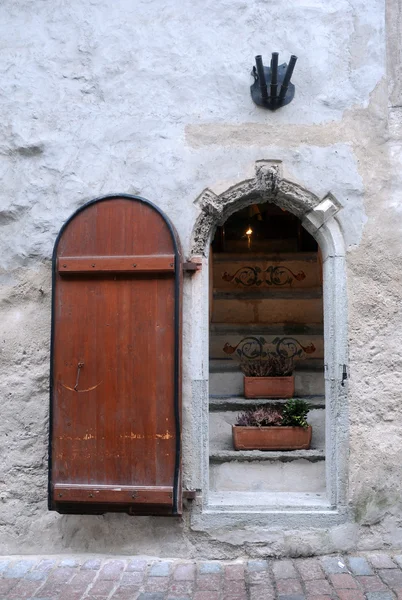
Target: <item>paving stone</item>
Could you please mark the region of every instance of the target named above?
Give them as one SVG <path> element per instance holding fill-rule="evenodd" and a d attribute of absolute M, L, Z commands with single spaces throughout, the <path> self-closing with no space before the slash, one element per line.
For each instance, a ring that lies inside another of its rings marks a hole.
<path fill-rule="evenodd" d="M 48 581 L 52 581 L 56 582 L 65 583 L 71 580 L 73 576 L 77 573 L 77 570 L 69 567 L 58 567 L 51 571 L 48 576 Z"/>
<path fill-rule="evenodd" d="M 40 597 L 49 598 L 53 600 L 59 596 L 63 591 L 64 585 L 59 582 L 46 582 L 44 586 L 40 588 L 39 595 L 40 593 Z"/>
<path fill-rule="evenodd" d="M 402 571 L 398 569 L 382 569 L 378 570 L 378 574 L 383 581 L 392 589 L 398 589 L 402 588 Z"/>
<path fill-rule="evenodd" d="M 386 592 L 370 592 L 366 593 L 366 600 L 394 600 L 393 595 L 389 592 L 384 591 Z"/>
<path fill-rule="evenodd" d="M 308 595 L 306 599 L 307 600 L 331 600 L 335 597 L 334 596 L 324 595 L 317 595 L 313 594 L 315 595 Z"/>
<path fill-rule="evenodd" d="M 268 561 L 264 560 L 249 560 L 247 564 L 247 568 L 249 572 L 263 571 L 268 569 Z"/>
<path fill-rule="evenodd" d="M 23 600 L 27 598 L 32 597 L 42 584 L 36 581 L 32 581 L 20 580 L 18 584 L 9 591 L 7 597 L 8 600 Z"/>
<path fill-rule="evenodd" d="M 219 600 L 219 594 L 218 592 L 202 591 L 198 591 L 193 595 L 193 600 Z"/>
<path fill-rule="evenodd" d="M 44 571 L 44 572 L 48 572 L 55 568 L 58 562 L 54 559 L 43 559 L 35 566 L 35 570 Z"/>
<path fill-rule="evenodd" d="M 14 578 L 18 579 L 23 577 L 35 566 L 36 562 L 33 560 L 22 560 L 10 563 L 7 569 L 3 573 L 3 577 L 8 578 Z"/>
<path fill-rule="evenodd" d="M 349 567 L 353 574 L 358 575 L 373 575 L 374 573 L 366 559 L 364 557 L 352 556 L 348 558 L 348 563 Z"/>
<path fill-rule="evenodd" d="M 386 568 L 395 569 L 396 565 L 389 555 L 384 553 L 378 553 L 376 554 L 372 554 L 368 556 L 368 559 L 372 565 L 376 569 L 388 569 Z"/>
<path fill-rule="evenodd" d="M 171 595 L 169 593 L 166 600 L 192 600 L 192 596 L 181 596 Z"/>
<path fill-rule="evenodd" d="M 338 598 L 340 600 L 365 600 L 365 596 L 364 596 L 363 592 L 360 591 L 355 589 L 339 589 L 337 590 Z"/>
<path fill-rule="evenodd" d="M 386 586 L 377 575 L 373 576 L 358 576 L 355 578 L 364 591 L 369 592 L 374 592 L 379 591 L 386 590 Z"/>
<path fill-rule="evenodd" d="M 295 564 L 303 580 L 307 581 L 311 580 L 320 579 L 324 579 L 324 573 L 317 558 L 312 559 L 298 559 Z"/>
<path fill-rule="evenodd" d="M 245 575 L 244 570 L 244 565 L 242 564 L 234 564 L 230 565 L 225 566 L 225 579 L 234 580 L 243 580 Z"/>
<path fill-rule="evenodd" d="M 125 587 L 120 587 L 114 592 L 112 596 L 112 600 L 134 600 L 139 596 L 138 586 L 123 586 Z M 86 600 L 90 600 L 92 596 L 88 595 L 90 596 L 86 596 Z"/>
<path fill-rule="evenodd" d="M 0 598 L 2 598 L 6 595 L 9 590 L 13 588 L 17 584 L 17 580 L 13 579 L 0 579 Z"/>
<path fill-rule="evenodd" d="M 300 581 L 296 579 L 277 580 L 277 591 L 279 595 L 301 594 L 303 590 L 302 589 Z"/>
<path fill-rule="evenodd" d="M 275 600 L 275 595 L 273 591 L 274 590 L 269 590 L 264 586 L 259 585 L 255 586 L 252 586 L 249 591 L 249 600 Z"/>
<path fill-rule="evenodd" d="M 156 577 L 166 577 L 170 575 L 172 565 L 170 562 L 164 561 L 160 561 L 162 562 L 157 562 L 153 563 L 151 567 L 149 572 L 149 576 Z"/>
<path fill-rule="evenodd" d="M 200 563 L 198 569 L 200 574 L 212 574 L 221 573 L 223 569 L 221 564 L 218 562 L 202 562 L 204 563 Z"/>
<path fill-rule="evenodd" d="M 195 580 L 196 568 L 194 563 L 187 563 L 179 564 L 175 569 L 173 574 L 173 578 L 178 581 L 190 581 Z"/>
<path fill-rule="evenodd" d="M 144 579 L 145 574 L 140 572 L 124 572 L 120 580 L 119 584 L 121 587 L 130 586 L 135 586 L 139 587 L 142 583 Z"/>
<path fill-rule="evenodd" d="M 295 594 L 289 595 L 281 595 L 281 593 L 278 597 L 278 600 L 306 600 L 305 596 L 303 595 L 298 594 L 294 595 Z"/>
<path fill-rule="evenodd" d="M 395 555 L 394 557 L 393 555 L 393 560 L 396 561 L 397 564 L 401 567 L 402 567 L 402 555 Z"/>
<path fill-rule="evenodd" d="M 116 580 L 107 580 L 105 579 L 101 580 L 97 579 L 91 588 L 90 593 L 90 598 L 107 598 L 112 591 L 116 584 Z"/>
<path fill-rule="evenodd" d="M 47 575 L 47 573 L 42 571 L 32 570 L 27 573 L 24 577 L 25 580 L 38 581 L 42 581 L 46 579 Z"/>
<path fill-rule="evenodd" d="M 268 572 L 269 571 L 260 571 L 256 572 L 252 572 L 248 573 L 247 578 L 251 586 L 252 585 L 261 585 L 265 584 L 266 586 L 270 586 L 271 582 L 270 576 Z"/>
<path fill-rule="evenodd" d="M 66 589 L 58 596 L 57 600 L 81 600 L 85 592 L 81 591 L 68 589 Z M 130 600 L 132 600 L 131 597 Z"/>
<path fill-rule="evenodd" d="M 326 573 L 329 574 L 347 573 L 348 569 L 346 568 L 345 561 L 342 557 L 337 556 L 335 557 L 322 557 L 320 560 L 323 568 Z"/>
<path fill-rule="evenodd" d="M 108 580 L 115 581 L 119 579 L 125 567 L 125 563 L 120 560 L 110 560 L 103 565 L 99 573 L 99 580 Z"/>
<path fill-rule="evenodd" d="M 340 588 L 344 588 L 355 589 L 359 587 L 355 579 L 349 574 L 334 574 L 329 577 L 332 584 L 336 589 Z"/>
<path fill-rule="evenodd" d="M 69 583 L 69 587 L 74 588 L 86 586 L 93 582 L 93 581 L 97 575 L 96 571 L 90 570 L 86 570 L 84 571 L 78 571 Z"/>
<path fill-rule="evenodd" d="M 234 597 L 236 595 L 244 595 L 246 591 L 245 585 L 245 581 L 233 580 L 226 580 L 223 585 L 223 593 L 228 596 L 231 595 Z"/>
<path fill-rule="evenodd" d="M 311 596 L 318 595 L 331 595 L 331 588 L 327 580 L 323 579 L 318 580 L 314 580 L 305 582 L 306 590 Z"/>
<path fill-rule="evenodd" d="M 156 592 L 152 593 L 148 592 L 143 592 L 139 595 L 137 600 L 164 600 L 165 595 L 164 593 Z"/>
<path fill-rule="evenodd" d="M 169 587 L 169 594 L 184 595 L 191 595 L 193 591 L 194 587 L 194 582 L 192 581 L 172 581 Z"/>
<path fill-rule="evenodd" d="M 129 560 L 126 569 L 126 571 L 145 571 L 147 567 L 148 562 L 144 559 L 138 559 L 134 558 Z"/>
<path fill-rule="evenodd" d="M 169 581 L 169 577 L 162 577 L 156 576 L 158 577 L 148 577 L 145 583 L 145 591 L 160 592 L 168 590 Z"/>
<path fill-rule="evenodd" d="M 295 569 L 291 560 L 277 560 L 272 563 L 272 567 L 274 575 L 276 579 L 293 579 L 298 577 L 297 573 Z"/>
<path fill-rule="evenodd" d="M 197 590 L 208 591 L 215 591 L 220 589 L 221 585 L 222 579 L 221 575 L 217 574 L 202 574 L 197 576 L 196 586 Z"/>
<path fill-rule="evenodd" d="M 0 574 L 4 572 L 7 568 L 9 565 L 11 561 L 8 559 L 1 559 L 0 562 Z"/>
<path fill-rule="evenodd" d="M 87 570 L 85 569 L 94 570 L 99 570 L 101 566 L 102 563 L 100 559 L 90 559 L 86 561 L 85 561 L 81 568 L 82 569 Z"/>

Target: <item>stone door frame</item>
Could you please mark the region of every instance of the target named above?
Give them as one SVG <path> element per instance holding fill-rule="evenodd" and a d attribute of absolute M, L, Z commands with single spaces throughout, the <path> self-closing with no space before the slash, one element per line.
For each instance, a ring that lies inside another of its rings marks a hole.
<path fill-rule="evenodd" d="M 218 195 L 207 188 L 194 203 L 201 209 L 192 233 L 190 260 L 202 263 L 202 268 L 192 277 L 188 300 L 191 304 L 191 326 L 186 346 L 190 348 L 189 358 L 192 390 L 191 407 L 192 437 L 191 484 L 202 491 L 202 502 L 195 507 L 193 513 L 193 525 L 201 529 L 236 523 L 244 517 L 248 523 L 256 519 L 259 524 L 269 514 L 269 523 L 300 527 L 300 511 L 312 520 L 309 525 L 328 525 L 342 522 L 346 519 L 347 502 L 349 435 L 347 384 L 348 362 L 346 268 L 344 239 L 337 217 L 342 206 L 330 192 L 322 200 L 313 193 L 297 184 L 282 177 L 280 161 L 257 161 L 255 165 L 255 176 L 236 184 Z M 324 357 L 326 408 L 326 486 L 328 506 L 323 510 L 306 505 L 284 512 L 276 507 L 265 507 L 243 513 L 222 509 L 218 511 L 208 503 L 209 478 L 209 439 L 208 428 L 209 406 L 209 294 L 208 257 L 210 245 L 217 226 L 223 224 L 229 216 L 256 201 L 273 203 L 295 214 L 318 243 L 322 251 L 323 267 L 324 337 Z M 220 517 L 211 519 L 207 516 L 218 513 Z"/>

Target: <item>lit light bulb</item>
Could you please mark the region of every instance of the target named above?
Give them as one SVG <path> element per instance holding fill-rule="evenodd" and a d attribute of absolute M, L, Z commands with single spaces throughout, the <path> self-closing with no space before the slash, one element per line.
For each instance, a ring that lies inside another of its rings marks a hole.
<path fill-rule="evenodd" d="M 247 230 L 245 235 L 247 236 L 248 244 L 248 249 L 251 250 L 251 236 L 253 232 L 253 231 L 250 226 Z"/>

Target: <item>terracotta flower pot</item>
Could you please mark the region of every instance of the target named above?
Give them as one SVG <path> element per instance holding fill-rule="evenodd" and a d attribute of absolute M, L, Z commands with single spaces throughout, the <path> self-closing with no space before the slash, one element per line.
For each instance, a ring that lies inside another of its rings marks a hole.
<path fill-rule="evenodd" d="M 238 426 L 232 425 L 232 431 L 233 443 L 235 450 L 288 450 L 309 449 L 311 444 L 312 432 L 312 427 L 308 426 L 307 428 L 299 427 L 280 426 L 268 427 L 252 427 Z"/>
<path fill-rule="evenodd" d="M 291 398 L 294 394 L 295 385 L 294 382 L 294 375 L 281 377 L 244 377 L 244 394 L 246 398 Z"/>

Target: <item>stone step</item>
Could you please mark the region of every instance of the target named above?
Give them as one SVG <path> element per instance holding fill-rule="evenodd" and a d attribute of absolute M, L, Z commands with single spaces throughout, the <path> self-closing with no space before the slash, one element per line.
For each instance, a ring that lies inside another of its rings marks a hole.
<path fill-rule="evenodd" d="M 260 406 L 264 406 L 280 404 L 285 404 L 289 399 L 258 399 L 254 400 L 238 396 L 210 396 L 209 401 L 209 408 L 210 412 L 235 411 L 240 411 L 247 410 L 252 405 L 257 404 Z M 321 409 L 325 408 L 325 395 L 317 395 L 315 396 L 306 396 L 302 398 L 308 403 L 311 408 L 317 409 Z"/>
<path fill-rule="evenodd" d="M 220 451 L 210 454 L 210 463 L 217 464 L 234 462 L 261 463 L 270 462 L 275 463 L 279 462 L 286 463 L 302 460 L 313 463 L 325 461 L 325 454 L 324 450 L 316 449 L 311 449 L 307 450 L 281 451 L 264 451 L 252 450 L 248 451 L 244 450 Z"/>
<path fill-rule="evenodd" d="M 213 396 L 243 396 L 244 392 L 243 375 L 237 366 L 237 370 L 211 370 L 209 376 L 209 393 Z M 325 394 L 325 388 L 324 375 L 323 371 L 317 370 L 305 370 L 295 370 L 295 397 L 301 397 L 321 395 Z"/>
<path fill-rule="evenodd" d="M 210 492 L 208 496 L 208 507 L 216 512 L 235 512 L 246 509 L 249 512 L 265 512 L 271 510 L 277 512 L 285 512 L 289 510 L 312 511 L 316 511 L 329 510 L 331 506 L 325 493 L 321 492 L 312 493 L 306 492 L 259 492 L 261 491 L 249 492 L 230 491 L 226 492 Z"/>
<path fill-rule="evenodd" d="M 287 336 L 298 335 L 323 335 L 324 329 L 322 323 L 276 323 L 272 324 L 268 323 L 252 323 L 248 324 L 240 323 L 210 323 L 210 334 L 221 334 L 228 333 L 232 334 L 257 335 Z"/>
<path fill-rule="evenodd" d="M 274 294 L 269 290 L 262 290 L 242 292 L 215 291 L 213 295 L 212 308 L 212 323 L 283 324 L 297 324 L 314 323 L 323 324 L 323 306 L 321 290 L 278 291 Z"/>
<path fill-rule="evenodd" d="M 213 286 L 221 290 L 225 289 L 230 290 L 236 289 L 243 290 L 262 289 L 267 288 L 273 291 L 287 289 L 302 289 L 320 287 L 322 283 L 322 269 L 317 257 L 317 253 L 293 253 L 280 255 L 276 254 L 267 255 L 253 252 L 249 254 L 214 254 L 213 259 Z"/>
<path fill-rule="evenodd" d="M 268 352 L 285 355 L 294 358 L 298 364 L 308 359 L 323 359 L 324 353 L 324 340 L 322 332 L 322 326 L 303 328 L 311 333 L 292 333 L 291 329 L 302 331 L 303 327 L 278 327 L 266 325 L 239 325 L 221 324 L 210 326 L 210 359 L 229 359 L 238 364 L 241 359 L 249 359 L 258 358 Z M 285 334 L 280 332 L 286 329 L 289 333 Z"/>
<path fill-rule="evenodd" d="M 210 358 L 209 363 L 209 368 L 210 372 L 238 372 L 240 369 L 239 362 L 231 358 L 227 358 L 221 359 L 214 359 Z M 319 372 L 324 370 L 324 360 L 315 358 L 306 358 L 295 363 L 295 368 L 297 372 L 304 371 L 317 371 Z"/>
<path fill-rule="evenodd" d="M 209 471 L 209 488 L 212 493 L 226 493 L 230 492 L 243 493 L 282 493 L 293 494 L 298 493 L 323 494 L 325 490 L 325 461 L 323 451 L 306 450 L 294 452 L 292 457 L 289 451 L 285 460 L 284 453 L 265 452 L 259 454 L 276 454 L 270 458 L 262 457 L 251 460 L 243 455 L 243 459 L 239 456 L 233 457 L 229 452 L 211 455 Z M 243 453 L 232 451 L 238 455 Z"/>

